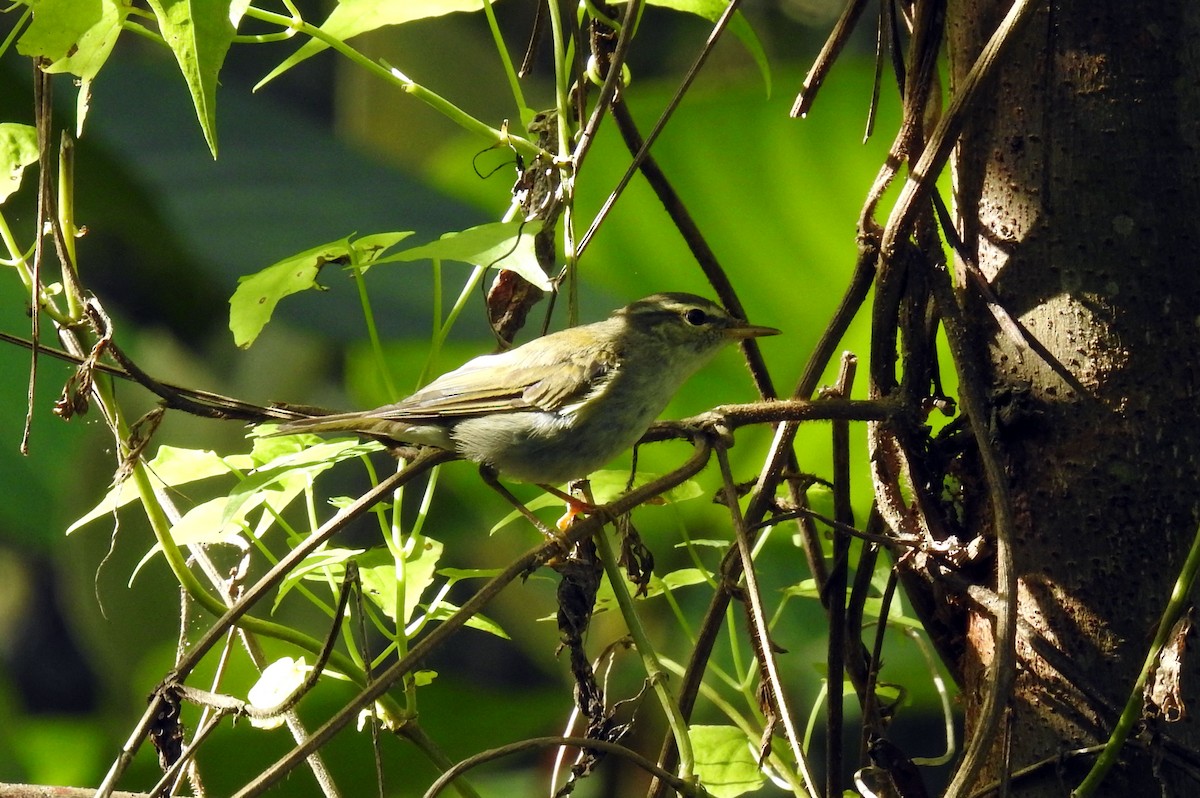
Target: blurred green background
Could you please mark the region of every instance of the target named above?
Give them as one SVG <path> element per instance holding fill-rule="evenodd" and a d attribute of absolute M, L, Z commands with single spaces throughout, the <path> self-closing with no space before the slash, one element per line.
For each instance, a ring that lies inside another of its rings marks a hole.
<path fill-rule="evenodd" d="M 255 94 L 249 89 L 295 46 L 234 46 L 223 73 L 218 100 L 220 159 L 211 159 L 170 53 L 127 35 L 98 79 L 77 160 L 77 216 L 88 232 L 79 242 L 82 277 L 116 316 L 117 340 L 155 377 L 255 401 L 285 400 L 352 409 L 388 402 L 374 369 L 353 283 L 336 273 L 322 273 L 328 291 L 285 298 L 263 336 L 245 352 L 235 348 L 227 328 L 227 301 L 238 279 L 295 252 L 353 233 L 414 230 L 423 241 L 500 217 L 514 175 L 504 153 L 490 150 L 423 106 L 327 52 L 296 67 Z M 69 370 L 42 360 L 30 456 L 16 454 L 24 416 L 28 355 L 5 345 L 0 420 L 0 478 L 9 488 L 0 521 L 0 781 L 97 785 L 173 655 L 179 622 L 174 583 L 160 559 L 129 578 L 153 538 L 135 509 L 63 537 L 67 526 L 102 498 L 114 470 L 111 439 L 94 417 L 63 423 L 49 412 Z M 855 41 L 832 75 L 810 119 L 792 120 L 786 113 L 837 7 L 751 4 L 747 13 L 772 59 L 771 95 L 745 49 L 732 38 L 722 43 L 653 151 L 738 288 L 751 320 L 785 330 L 762 344 L 776 387 L 787 395 L 843 291 L 855 258 L 855 219 L 897 123 L 897 104 L 886 81 L 876 138 L 861 143 L 871 89 L 871 40 Z M 421 694 L 421 721 L 453 758 L 531 735 L 558 733 L 570 708 L 569 669 L 554 657 L 554 579 L 537 575 L 507 591 L 487 610 L 513 637 L 509 641 L 468 629 L 430 663 L 439 679 Z M 683 243 L 645 184 L 635 179 L 581 263 L 582 319 L 592 320 L 637 297 L 660 290 L 710 292 Z M 364 36 L 355 42 L 494 126 L 515 113 L 482 15 L 454 15 Z M 496 569 L 537 541 L 534 530 L 515 523 L 488 535 L 508 508 L 479 486 L 473 467 L 456 463 L 446 467 L 427 533 L 447 543 L 446 566 Z M 429 264 L 392 264 L 372 270 L 367 280 L 399 390 L 413 388 L 428 346 L 434 284 Z M 628 102 L 646 133 L 708 33 L 702 21 L 650 8 L 633 55 Z M 680 537 L 709 538 L 727 526 L 727 511 L 701 498 L 677 506 L 645 508 L 635 519 L 662 572 L 689 565 Z M 813 602 L 792 600 L 780 633 L 796 714 L 805 718 L 820 685 L 825 621 Z M 910 753 L 934 755 L 943 743 L 928 677 L 913 645 L 898 636 L 889 647 L 885 677 L 913 691 L 896 731 L 914 741 Z M 227 794 L 289 745 L 283 730 L 266 735 L 241 724 L 208 744 L 207 758 L 224 764 L 205 770 L 213 795 Z M 755 397 L 735 352 L 729 352 L 689 384 L 666 413 L 676 417 Z M 612 123 L 607 123 L 578 180 L 577 217 L 585 227 L 628 162 Z M 170 414 L 155 441 L 234 452 L 249 449 L 241 426 Z M 10 50 L 0 61 L 0 110 L 7 121 L 31 122 L 30 65 Z M 788 531 L 779 529 L 760 559 L 769 597 L 806 575 Z M 534 758 L 490 768 L 476 778 L 482 794 L 532 794 L 547 762 Z M 443 371 L 492 346 L 476 297 L 434 368 Z M 417 795 L 434 775 L 406 746 L 384 739 L 390 795 Z M 365 737 L 348 730 L 328 750 L 337 773 L 361 772 L 364 791 L 374 771 Z M 829 476 L 829 428 L 814 425 L 799 438 L 802 471 Z M 9 272 L 0 304 L 2 330 L 24 335 L 29 322 L 19 283 Z M 737 478 L 752 478 L 770 430 L 745 429 L 733 453 Z M 524 47 L 529 10 L 507 0 L 496 7 L 511 48 Z M 862 519 L 870 502 L 862 426 L 854 428 L 856 514 Z M 337 684 L 320 688 L 302 709 L 316 723 L 352 694 Z M 639 468 L 660 473 L 687 456 L 683 443 L 643 449 Z M 33 212 L 32 177 L 4 209 L 10 223 L 27 231 Z M 667 656 L 684 661 L 688 648 L 664 608 L 658 632 Z M 366 485 L 361 470 L 345 466 L 326 478 L 329 492 L 350 494 Z M 578 795 L 625 795 L 628 785 L 604 768 Z M 588 639 L 598 648 L 623 632 L 620 619 L 599 615 Z M 525 88 L 534 107 L 553 105 L 545 64 Z M 54 83 L 61 120 L 73 119 L 75 88 L 61 78 Z M 145 746 L 126 784 L 150 784 L 156 766 Z M 154 403 L 138 389 L 117 386 L 132 418 Z M 697 587 L 678 594 L 694 624 L 708 598 Z M 454 298 L 468 268 L 448 263 L 444 270 L 446 302 Z M 279 795 L 316 794 L 305 773 L 276 789 Z M 614 694 L 637 692 L 636 667 L 615 677 Z M 845 343 L 866 358 L 866 326 L 860 319 Z M 319 622 L 284 604 L 277 619 L 295 623 Z M 707 498 L 719 484 L 712 469 L 698 479 Z M 199 487 L 174 498 L 184 505 L 209 496 Z M 300 6 L 313 21 L 323 14 L 310 2 Z M 232 679 L 252 679 L 241 662 Z M 354 534 L 369 541 L 369 523 Z"/>

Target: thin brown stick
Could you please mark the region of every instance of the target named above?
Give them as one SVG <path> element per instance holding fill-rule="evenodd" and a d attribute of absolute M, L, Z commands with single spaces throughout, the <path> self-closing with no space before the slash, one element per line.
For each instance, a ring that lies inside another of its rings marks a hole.
<path fill-rule="evenodd" d="M 935 296 L 959 377 L 959 398 L 974 437 L 987 482 L 989 498 L 994 516 L 997 591 L 1004 601 L 1003 611 L 996 616 L 994 627 L 995 650 L 983 702 L 980 708 L 977 723 L 958 769 L 946 791 L 947 798 L 957 798 L 966 794 L 980 769 L 998 731 L 1016 674 L 1017 580 L 1014 562 L 1013 543 L 1015 525 L 1014 510 L 1008 487 L 1008 480 L 989 418 L 985 396 L 986 382 L 971 355 L 967 341 L 967 328 L 947 274 L 934 275 Z"/>
<path fill-rule="evenodd" d="M 744 595 L 750 627 L 750 636 L 759 666 L 762 684 L 766 692 L 771 709 L 766 713 L 770 724 L 772 711 L 776 716 L 773 720 L 781 724 L 793 757 L 807 786 L 814 795 L 820 796 L 820 786 L 815 780 L 789 709 L 767 623 L 767 616 L 753 563 L 752 541 L 744 518 L 736 498 L 737 493 L 725 446 L 718 445 L 716 452 L 724 485 L 724 493 L 735 533 L 745 586 Z"/>
<path fill-rule="evenodd" d="M 624 174 L 596 215 L 586 233 L 580 240 L 576 249 L 577 255 L 582 255 L 601 224 L 629 182 L 640 167 L 642 161 L 658 137 L 714 48 L 716 43 L 739 8 L 741 0 L 731 0 L 714 25 L 702 49 L 689 68 L 675 94 L 659 117 L 647 138 L 627 168 Z"/>
<path fill-rule="evenodd" d="M 49 145 L 52 127 L 51 80 L 48 74 L 42 70 L 42 61 L 36 58 L 31 62 L 34 73 L 35 114 L 39 161 L 39 181 L 35 228 L 37 232 L 32 269 L 30 301 L 32 347 L 30 354 L 29 380 L 27 390 L 27 409 L 22 436 L 19 447 L 21 454 L 28 456 L 36 394 L 40 332 L 42 288 L 41 277 L 45 253 L 45 232 L 47 220 L 54 217 L 53 202 L 52 174 Z"/>
<path fill-rule="evenodd" d="M 527 739 L 476 754 L 460 762 L 440 776 L 424 794 L 423 798 L 435 798 L 456 779 L 471 769 L 493 761 L 520 753 L 551 748 L 568 747 L 597 750 L 626 759 L 643 770 L 662 780 L 681 795 L 695 797 L 705 795 L 696 784 L 685 781 L 628 748 L 613 742 L 591 738 L 547 736 Z"/>
<path fill-rule="evenodd" d="M 800 91 L 789 113 L 794 118 L 806 116 L 831 68 L 847 42 L 866 5 L 866 0 L 849 0 L 804 80 Z"/>
<path fill-rule="evenodd" d="M 247 591 L 190 649 L 187 656 L 166 676 L 153 695 L 144 714 L 129 737 L 98 790 L 98 798 L 109 796 L 121 775 L 131 762 L 164 700 L 165 693 L 173 685 L 181 683 L 228 629 L 299 563 L 314 550 L 401 485 L 437 464 L 454 458 L 451 453 L 428 448 L 405 468 L 391 475 L 350 505 L 344 508 L 285 556 Z"/>
<path fill-rule="evenodd" d="M 842 740 L 843 724 L 843 693 L 842 689 L 846 648 L 846 592 L 848 579 L 850 536 L 834 535 L 832 550 L 832 566 L 825 591 L 828 597 L 829 632 L 827 646 L 826 757 L 826 796 L 838 796 L 842 794 L 841 779 L 843 752 Z M 850 457 L 849 424 L 842 419 L 832 422 L 832 440 L 834 516 L 839 523 L 854 526 L 850 500 Z M 856 360 L 852 354 L 844 353 L 837 383 L 831 393 L 842 398 L 849 398 L 856 369 Z"/>
<path fill-rule="evenodd" d="M 657 162 L 649 152 L 626 104 L 619 97 L 613 104 L 613 115 L 619 131 L 627 147 L 636 157 L 642 155 L 640 169 L 687 245 L 724 307 L 735 316 L 745 319 L 747 314 L 728 275 L 680 197 Z M 747 365 L 760 397 L 773 400 L 777 395 L 758 344 L 753 338 L 739 342 Z"/>
<path fill-rule="evenodd" d="M 695 450 L 691 458 L 677 469 L 651 482 L 623 494 L 574 526 L 560 538 L 531 549 L 486 583 L 451 616 L 410 647 L 405 656 L 378 675 L 377 679 L 300 744 L 294 748 L 236 793 L 235 798 L 248 798 L 260 794 L 282 778 L 311 753 L 317 750 L 356 717 L 360 711 L 383 695 L 395 681 L 414 670 L 424 658 L 478 613 L 510 583 L 534 570 L 564 548 L 600 531 L 606 519 L 619 516 L 682 483 L 700 471 L 708 461 L 712 446 L 705 434 L 692 439 Z"/>

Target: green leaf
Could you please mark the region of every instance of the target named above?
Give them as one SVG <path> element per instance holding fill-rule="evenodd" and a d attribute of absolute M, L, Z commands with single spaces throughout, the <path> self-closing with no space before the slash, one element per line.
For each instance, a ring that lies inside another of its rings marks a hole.
<path fill-rule="evenodd" d="M 341 41 L 345 41 L 357 35 L 386 26 L 402 24 L 412 21 L 440 16 L 455 12 L 474 12 L 482 10 L 482 2 L 478 0 L 341 0 L 320 27 L 323 32 Z M 256 90 L 285 71 L 330 46 L 322 41 L 313 38 L 263 78 L 255 88 Z"/>
<path fill-rule="evenodd" d="M 482 267 L 499 268 L 512 271 L 543 290 L 550 291 L 552 287 L 534 252 L 534 236 L 542 229 L 540 220 L 525 222 L 517 221 L 490 223 L 458 232 L 447 233 L 434 242 L 402 251 L 376 261 L 382 263 L 398 261 L 405 262 L 428 259 L 439 259 L 463 262 Z"/>
<path fill-rule="evenodd" d="M 397 619 L 397 599 L 398 588 L 396 563 L 387 549 L 377 549 L 369 551 L 357 558 L 364 594 L 374 601 L 387 616 L 401 625 L 409 621 L 419 604 L 420 596 L 433 581 L 438 561 L 442 555 L 443 546 L 440 542 L 427 538 L 421 538 L 417 547 L 407 555 L 404 567 L 405 583 L 403 587 L 404 615 Z M 340 581 L 344 573 L 344 565 L 337 562 L 327 563 L 329 575 Z M 319 576 L 309 574 L 308 579 L 327 579 L 326 574 Z"/>
<path fill-rule="evenodd" d="M 277 500 L 268 504 L 277 512 L 281 512 L 292 499 L 318 475 L 344 460 L 358 457 L 380 449 L 382 445 L 371 442 L 360 445 L 357 439 L 338 439 L 319 443 L 300 451 L 287 452 L 257 468 L 230 492 L 223 521 L 229 521 L 239 512 L 242 503 L 256 499 L 262 492 L 277 494 Z M 271 518 L 266 516 L 255 531 L 256 536 L 261 535 L 271 525 Z M 282 489 L 273 492 L 266 489 L 278 484 Z"/>
<path fill-rule="evenodd" d="M 758 66 L 766 88 L 767 96 L 771 95 L 772 85 L 770 66 L 761 42 L 740 10 L 738 10 L 729 24 L 729 30 L 742 42 Z M 715 23 L 729 4 L 728 0 L 647 0 L 648 4 L 670 9 L 695 14 Z"/>
<path fill-rule="evenodd" d="M 282 579 L 272 608 L 273 614 L 284 597 L 303 578 L 310 578 L 309 575 L 320 570 L 321 574 L 311 578 L 326 579 L 324 569 L 336 566 L 340 568 L 347 559 L 363 554 L 363 549 L 326 548 L 315 551 L 306 557 Z M 340 579 L 344 569 L 340 569 L 336 578 L 332 574 L 329 578 Z"/>
<path fill-rule="evenodd" d="M 473 628 L 503 639 L 511 639 L 505 630 L 497 623 L 481 613 L 477 613 L 464 623 L 469 628 Z M 449 602 L 441 601 L 429 616 L 430 620 L 448 620 L 454 613 L 458 611 L 459 607 Z"/>
<path fill-rule="evenodd" d="M 350 246 L 348 237 L 288 257 L 254 274 L 241 277 L 237 288 L 230 300 L 230 328 L 237 346 L 246 348 L 255 340 L 270 319 L 277 304 L 283 297 L 306 290 L 320 287 L 316 279 L 321 268 L 330 262 L 348 258 Z"/>
<path fill-rule="evenodd" d="M 675 589 L 692 585 L 705 583 L 714 579 L 711 573 L 692 567 L 688 567 L 667 573 L 662 578 L 652 577 L 650 590 L 652 595 L 663 592 L 664 589 Z"/>
<path fill-rule="evenodd" d="M 382 610 L 401 626 L 412 619 L 422 594 L 428 586 L 432 584 L 444 545 L 433 539 L 421 538 L 414 550 L 405 557 L 403 594 L 404 606 L 402 615 L 397 617 L 395 604 L 397 572 L 394 561 L 390 557 L 387 565 L 363 569 L 362 574 L 364 590 L 367 594 L 378 601 Z"/>
<path fill-rule="evenodd" d="M 38 0 L 33 5 L 33 21 L 17 43 L 18 53 L 32 57 L 43 57 L 50 61 L 46 73 L 69 73 L 80 77 L 77 105 L 76 135 L 81 135 L 90 99 L 91 84 L 112 51 L 133 4 L 117 0 Z"/>
<path fill-rule="evenodd" d="M 180 546 L 196 544 L 233 543 L 240 537 L 246 515 L 266 501 L 267 492 L 263 491 L 255 495 L 251 500 L 241 503 L 235 512 L 227 512 L 229 497 L 218 497 L 195 506 L 183 515 L 178 522 L 172 525 L 170 532 L 173 540 Z"/>
<path fill-rule="evenodd" d="M 147 0 L 156 16 L 161 33 L 174 54 L 190 91 L 200 124 L 213 157 L 217 157 L 216 113 L 215 109 L 218 75 L 236 31 L 236 26 L 247 3 L 228 0 Z"/>
<path fill-rule="evenodd" d="M 661 578 L 652 574 L 650 582 L 644 595 L 636 597 L 638 601 L 652 599 L 667 591 L 712 581 L 710 575 L 701 570 L 689 567 L 668 573 Z M 613 609 L 617 606 L 614 592 L 609 581 L 605 579 L 598 590 L 594 605 L 594 612 L 598 615 Z M 626 587 L 633 588 L 632 583 L 626 578 Z"/>
<path fill-rule="evenodd" d="M 0 204 L 19 189 L 24 168 L 38 160 L 37 134 L 34 127 L 16 123 L 2 123 L 0 127 Z"/>
<path fill-rule="evenodd" d="M 411 235 L 411 231 L 366 235 L 352 242 L 350 236 L 292 255 L 256 273 L 239 278 L 239 285 L 230 300 L 230 329 L 238 346 L 244 348 L 249 347 L 269 321 L 277 304 L 283 297 L 314 288 L 322 288 L 316 280 L 320 270 L 330 262 L 355 263 L 364 267 L 376 261 L 386 249 Z"/>
<path fill-rule="evenodd" d="M 252 467 L 254 462 L 246 455 L 220 456 L 210 450 L 183 449 L 164 445 L 159 448 L 157 454 L 147 465 L 151 480 L 155 485 L 174 487 L 202 479 L 230 473 L 231 468 L 244 469 Z M 112 489 L 98 505 L 68 527 L 66 534 L 70 534 L 85 524 L 99 517 L 109 515 L 115 510 L 140 497 L 137 488 L 132 480 L 126 480 Z"/>
<path fill-rule="evenodd" d="M 757 766 L 753 744 L 742 731 L 732 726 L 715 726 L 695 725 L 689 731 L 693 746 L 696 774 L 707 791 L 715 798 L 733 798 L 764 786 L 765 778 Z"/>
<path fill-rule="evenodd" d="M 365 273 L 369 267 L 374 263 L 389 249 L 401 241 L 412 235 L 414 231 L 404 231 L 373 234 L 361 237 L 352 242 L 353 263 L 359 267 Z"/>

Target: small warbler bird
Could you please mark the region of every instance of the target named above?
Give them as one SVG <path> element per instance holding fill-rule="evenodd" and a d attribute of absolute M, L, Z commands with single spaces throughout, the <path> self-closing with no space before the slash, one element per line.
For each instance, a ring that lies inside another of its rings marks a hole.
<path fill-rule="evenodd" d="M 408 398 L 373 410 L 303 419 L 283 424 L 275 434 L 345 431 L 450 450 L 514 480 L 556 486 L 586 476 L 635 444 L 685 381 L 725 345 L 741 339 L 779 334 L 777 329 L 747 324 L 707 299 L 687 293 L 659 293 L 612 312 L 606 320 L 549 334 L 506 352 L 481 356 L 439 377 Z"/>

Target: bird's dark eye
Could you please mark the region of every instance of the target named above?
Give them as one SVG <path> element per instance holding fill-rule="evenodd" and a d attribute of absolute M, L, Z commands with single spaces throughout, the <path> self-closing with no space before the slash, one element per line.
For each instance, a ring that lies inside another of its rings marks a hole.
<path fill-rule="evenodd" d="M 706 313 L 702 310 L 698 308 L 691 308 L 683 314 L 685 321 L 692 326 L 700 326 L 706 323 L 709 319 Z"/>

